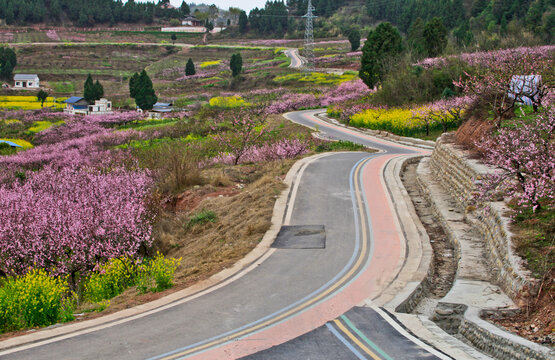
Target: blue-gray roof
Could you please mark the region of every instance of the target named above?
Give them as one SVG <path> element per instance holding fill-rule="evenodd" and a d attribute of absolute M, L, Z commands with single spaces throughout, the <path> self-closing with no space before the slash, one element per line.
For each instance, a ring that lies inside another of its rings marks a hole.
<path fill-rule="evenodd" d="M 13 142 L 6 140 L 0 140 L 0 143 L 5 143 L 11 146 L 12 147 L 18 147 L 22 148 L 23 147 Z"/>
<path fill-rule="evenodd" d="M 82 97 L 73 96 L 63 101 L 65 103 L 73 104 L 78 102 L 82 100 L 86 100 Z"/>
<path fill-rule="evenodd" d="M 39 76 L 36 74 L 15 74 L 14 76 L 14 80 L 18 81 L 27 80 L 34 80 Z"/>

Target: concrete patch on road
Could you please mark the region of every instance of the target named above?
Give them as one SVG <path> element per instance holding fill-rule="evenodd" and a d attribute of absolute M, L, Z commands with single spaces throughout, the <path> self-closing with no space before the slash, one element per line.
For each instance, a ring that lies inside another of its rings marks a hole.
<path fill-rule="evenodd" d="M 282 227 L 277 237 L 272 246 L 273 248 L 284 249 L 325 249 L 326 245 L 326 236 L 325 227 L 322 225 L 297 225 L 293 226 L 282 226 Z"/>

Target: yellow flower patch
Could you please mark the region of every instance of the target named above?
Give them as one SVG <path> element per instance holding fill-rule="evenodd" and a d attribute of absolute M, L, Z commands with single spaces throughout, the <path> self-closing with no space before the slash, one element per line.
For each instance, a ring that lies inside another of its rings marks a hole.
<path fill-rule="evenodd" d="M 219 65 L 221 62 L 221 60 L 216 60 L 214 61 L 206 61 L 201 63 L 200 66 L 201 69 L 213 66 Z"/>
<path fill-rule="evenodd" d="M 23 147 L 24 150 L 30 149 L 34 147 L 31 143 L 25 140 L 21 139 L 15 139 L 5 138 L 1 138 L 0 140 L 3 140 L 12 142 Z"/>
<path fill-rule="evenodd" d="M 239 96 L 235 96 L 225 97 L 217 96 L 219 97 L 214 97 L 210 99 L 209 104 L 211 107 L 230 108 L 234 108 L 246 106 L 247 106 L 251 105 Z"/>
<path fill-rule="evenodd" d="M 0 96 L 0 109 L 9 109 L 32 110 L 41 109 L 41 103 L 36 96 Z M 57 109 L 60 109 L 64 107 L 62 101 L 67 98 L 57 98 L 55 103 L 53 97 L 48 97 L 43 105 L 46 107 L 53 107 Z"/>
<path fill-rule="evenodd" d="M 358 76 L 354 73 L 347 72 L 341 75 L 332 74 L 317 72 L 312 72 L 308 74 L 298 73 L 294 73 L 274 78 L 273 81 L 279 83 L 283 83 L 295 81 L 304 82 L 309 82 L 317 84 L 339 85 L 341 83 L 354 80 Z"/>

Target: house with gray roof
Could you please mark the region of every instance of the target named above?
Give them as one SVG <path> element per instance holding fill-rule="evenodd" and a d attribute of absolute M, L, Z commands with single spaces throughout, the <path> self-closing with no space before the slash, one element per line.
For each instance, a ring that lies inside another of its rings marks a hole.
<path fill-rule="evenodd" d="M 36 89 L 40 88 L 40 80 L 37 74 L 15 74 L 14 77 L 14 88 L 21 89 Z"/>

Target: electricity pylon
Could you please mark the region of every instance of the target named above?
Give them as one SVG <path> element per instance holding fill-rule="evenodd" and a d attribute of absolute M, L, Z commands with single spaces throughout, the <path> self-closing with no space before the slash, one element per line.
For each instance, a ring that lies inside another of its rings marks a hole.
<path fill-rule="evenodd" d="M 307 14 L 302 17 L 306 19 L 305 39 L 304 44 L 304 52 L 303 54 L 306 60 L 304 71 L 307 72 L 312 70 L 314 66 L 314 46 L 313 23 L 313 19 L 317 17 L 312 13 L 315 9 L 312 5 L 311 0 L 309 0 Z"/>

